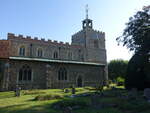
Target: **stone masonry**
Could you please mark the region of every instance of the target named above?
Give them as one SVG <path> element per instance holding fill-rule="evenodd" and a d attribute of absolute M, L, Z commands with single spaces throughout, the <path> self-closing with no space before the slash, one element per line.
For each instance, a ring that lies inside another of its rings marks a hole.
<path fill-rule="evenodd" d="M 37 37 L 33 38 L 29 36 L 25 37 L 22 35 L 17 36 L 11 33 L 8 33 L 8 40 L 0 40 L 0 90 L 14 90 L 17 84 L 23 89 L 32 89 L 55 88 L 63 88 L 70 87 L 73 85 L 77 87 L 88 86 L 98 86 L 102 84 L 102 83 L 106 83 L 107 78 L 107 64 L 105 44 L 105 33 L 94 30 L 92 20 L 86 18 L 83 22 L 83 26 L 82 30 L 76 33 L 72 37 L 72 44 L 67 43 L 48 40 L 43 39 L 39 40 Z"/>

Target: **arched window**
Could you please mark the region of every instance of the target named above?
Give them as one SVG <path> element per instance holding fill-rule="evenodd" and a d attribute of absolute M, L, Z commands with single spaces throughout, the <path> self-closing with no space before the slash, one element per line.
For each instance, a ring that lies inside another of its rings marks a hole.
<path fill-rule="evenodd" d="M 42 57 L 43 56 L 43 52 L 41 48 L 39 50 L 38 48 L 37 55 L 38 57 Z"/>
<path fill-rule="evenodd" d="M 21 46 L 19 50 L 19 55 L 21 56 L 25 56 L 25 47 L 23 46 Z"/>
<path fill-rule="evenodd" d="M 56 50 L 53 55 L 54 60 L 55 59 L 58 59 L 58 52 Z"/>
<path fill-rule="evenodd" d="M 80 61 L 84 61 L 84 56 L 83 53 L 84 55 L 83 50 L 82 52 L 80 48 L 78 51 L 78 58 Z"/>
<path fill-rule="evenodd" d="M 68 59 L 72 60 L 72 52 L 69 52 L 68 55 Z"/>
<path fill-rule="evenodd" d="M 58 71 L 58 80 L 67 80 L 67 72 L 66 68 L 60 68 Z"/>
<path fill-rule="evenodd" d="M 98 48 L 99 46 L 98 45 L 98 41 L 96 40 L 94 40 L 94 48 Z"/>
<path fill-rule="evenodd" d="M 19 71 L 19 81 L 31 81 L 32 76 L 32 72 L 31 68 L 27 65 L 24 65 Z"/>

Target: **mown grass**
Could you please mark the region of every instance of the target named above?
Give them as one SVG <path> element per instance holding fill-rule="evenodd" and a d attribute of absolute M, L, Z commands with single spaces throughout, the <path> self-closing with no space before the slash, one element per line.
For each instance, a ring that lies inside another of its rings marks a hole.
<path fill-rule="evenodd" d="M 99 101 L 104 104 L 109 105 L 115 104 L 116 106 L 105 107 L 101 109 L 96 109 L 91 106 L 91 98 L 87 96 L 88 97 L 84 97 L 70 98 L 69 97 L 71 94 L 71 88 L 69 92 L 70 93 L 64 93 L 62 89 L 58 89 L 38 90 L 25 90 L 21 91 L 21 96 L 19 97 L 14 97 L 14 92 L 10 91 L 11 92 L 0 92 L 0 113 L 62 113 L 63 109 L 58 109 L 53 106 L 58 105 L 63 107 L 61 108 L 69 106 L 71 106 L 69 107 L 78 106 L 80 107 L 77 109 L 73 109 L 73 113 L 150 113 L 150 104 L 143 99 L 141 98 L 138 100 L 128 100 L 120 98 L 118 98 L 118 94 L 116 93 L 121 93 L 122 95 L 126 95 L 127 91 L 122 88 L 124 87 L 118 87 L 122 89 L 114 91 L 111 90 L 111 88 L 104 88 L 104 92 L 103 92 L 105 96 L 101 98 L 101 97 L 97 99 Z M 96 90 L 94 88 L 88 87 L 84 87 L 86 88 L 76 88 L 76 94 L 89 93 L 94 93 Z M 34 99 L 38 97 L 39 97 L 43 99 L 42 101 L 38 101 Z M 62 97 L 60 98 L 55 98 L 57 97 Z M 117 86 L 112 85 L 115 87 Z M 142 95 L 141 92 L 140 95 Z"/>

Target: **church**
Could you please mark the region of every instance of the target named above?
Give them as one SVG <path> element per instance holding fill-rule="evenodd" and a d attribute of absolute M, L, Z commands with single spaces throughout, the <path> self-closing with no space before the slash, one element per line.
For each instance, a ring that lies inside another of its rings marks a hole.
<path fill-rule="evenodd" d="M 22 89 L 37 89 L 60 88 L 67 88 L 72 86 L 79 87 L 91 86 L 96 87 L 105 84 L 108 78 L 107 64 L 107 60 L 105 44 L 105 33 L 103 32 L 97 31 L 93 29 L 93 22 L 86 14 L 86 18 L 82 22 L 82 30 L 72 35 L 72 39 L 71 44 L 67 43 L 49 40 L 42 39 L 38 39 L 37 37 L 32 38 L 30 36 L 16 35 L 12 33 L 8 33 L 8 36 L 6 40 L 0 40 L 0 91 L 10 90 L 14 90 L 17 84 Z"/>

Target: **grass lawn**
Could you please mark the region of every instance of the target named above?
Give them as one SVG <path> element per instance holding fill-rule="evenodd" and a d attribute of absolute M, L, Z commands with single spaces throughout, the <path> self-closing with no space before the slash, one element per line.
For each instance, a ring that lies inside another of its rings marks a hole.
<path fill-rule="evenodd" d="M 102 108 L 103 109 L 98 109 L 91 107 L 91 98 L 90 96 L 84 97 L 79 97 L 73 98 L 67 97 L 71 95 L 71 92 L 67 93 L 65 93 L 60 89 L 49 89 L 47 90 L 29 90 L 21 91 L 21 97 L 14 97 L 14 92 L 10 91 L 11 92 L 0 92 L 0 113 L 62 113 L 63 110 L 61 109 L 54 108 L 54 105 L 61 104 L 59 105 L 68 106 L 78 105 L 81 107 L 77 109 L 73 109 L 73 113 L 150 113 L 150 104 L 140 97 L 139 100 L 131 100 L 131 101 L 119 98 L 115 95 L 118 93 L 124 94 L 128 93 L 125 90 L 121 89 L 122 90 L 113 91 L 110 89 L 105 89 L 104 91 L 104 95 L 106 95 L 102 98 L 98 98 L 98 102 L 99 101 L 105 105 L 107 105 L 105 104 L 111 105 L 115 104 L 115 106 L 111 106 Z M 61 96 L 61 98 L 60 99 L 56 98 L 58 99 L 45 100 L 39 101 L 40 100 L 35 100 L 35 97 L 39 95 L 41 96 L 46 95 L 55 95 L 57 94 Z M 76 88 L 77 91 L 76 94 L 88 93 L 92 93 L 96 91 L 94 90 L 90 90 L 90 88 Z"/>

